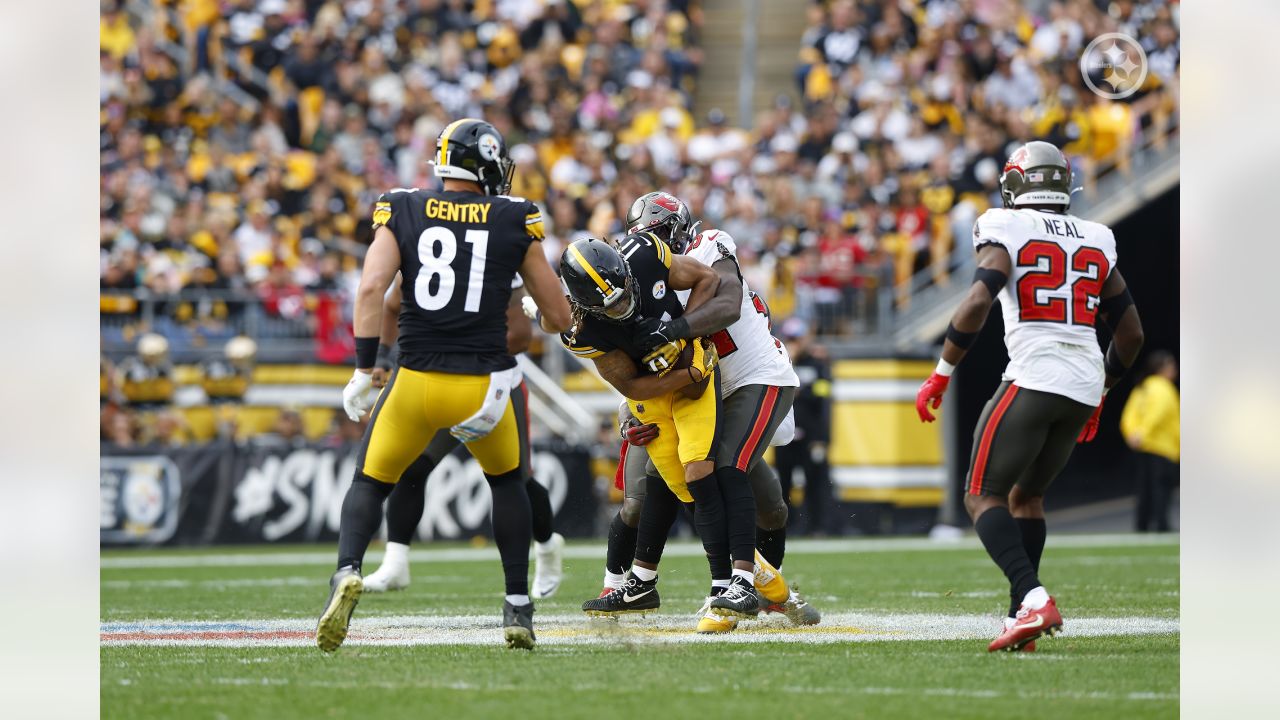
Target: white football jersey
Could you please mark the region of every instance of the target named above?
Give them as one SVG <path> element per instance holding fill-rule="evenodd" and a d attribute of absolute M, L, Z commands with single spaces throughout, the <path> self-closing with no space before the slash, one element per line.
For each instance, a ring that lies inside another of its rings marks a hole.
<path fill-rule="evenodd" d="M 1107 226 L 1070 215 L 1027 209 L 990 209 L 977 219 L 973 230 L 975 250 L 992 243 L 1006 248 L 1012 261 L 1013 274 L 999 294 L 1005 326 L 1005 341 L 1010 359 L 1003 378 L 1025 388 L 1059 394 L 1090 406 L 1100 403 L 1105 380 L 1103 356 L 1094 330 L 1102 286 L 1116 265 L 1117 255 L 1114 234 Z"/>
<path fill-rule="evenodd" d="M 771 335 L 765 305 L 750 289 L 744 278 L 740 318 L 727 328 L 711 336 L 720 358 L 722 395 L 726 396 L 742 386 L 757 384 L 787 387 L 799 387 L 799 381 L 793 369 L 785 347 Z M 720 230 L 711 229 L 700 233 L 686 249 L 685 254 L 709 266 L 723 258 L 722 251 L 736 258 L 736 246 L 731 236 Z M 690 291 L 684 290 L 676 293 L 682 305 L 687 302 Z"/>

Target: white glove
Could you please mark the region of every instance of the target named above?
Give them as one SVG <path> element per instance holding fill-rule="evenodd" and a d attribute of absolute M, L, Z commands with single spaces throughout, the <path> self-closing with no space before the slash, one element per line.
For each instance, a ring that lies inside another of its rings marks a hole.
<path fill-rule="evenodd" d="M 369 394 L 372 387 L 372 378 L 370 373 L 356 370 L 343 391 L 343 407 L 348 417 L 354 422 L 358 422 L 361 416 L 365 414 L 374 403 Z"/>
<path fill-rule="evenodd" d="M 528 318 L 534 321 L 539 321 L 540 317 L 540 311 L 535 300 L 526 294 L 521 300 L 522 311 Z"/>
<path fill-rule="evenodd" d="M 510 389 L 515 381 L 519 369 L 515 368 L 490 373 L 490 381 L 483 404 L 477 413 L 450 428 L 450 435 L 465 443 L 473 442 L 488 435 L 502 418 L 509 402 Z"/>

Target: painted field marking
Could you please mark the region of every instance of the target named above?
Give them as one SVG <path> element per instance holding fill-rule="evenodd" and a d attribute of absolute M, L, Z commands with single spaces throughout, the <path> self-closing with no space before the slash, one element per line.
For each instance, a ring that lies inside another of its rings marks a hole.
<path fill-rule="evenodd" d="M 336 542 L 333 549 L 309 551 L 200 553 L 173 553 L 155 554 L 147 551 L 125 554 L 113 554 L 100 560 L 101 569 L 118 569 L 311 565 L 332 565 L 335 560 Z M 941 541 L 919 538 L 792 540 L 788 542 L 788 551 L 798 554 L 829 554 L 928 551 L 978 551 L 983 547 L 975 537 L 966 537 L 955 541 Z M 1070 548 L 1179 546 L 1178 534 L 1136 534 L 1071 535 L 1051 535 L 1046 546 L 1050 549 Z M 500 558 L 495 546 L 480 548 L 421 548 L 409 551 L 411 562 L 453 562 L 496 561 Z M 564 558 L 604 560 L 605 544 L 578 544 L 574 543 L 564 549 Z M 666 546 L 664 557 L 701 557 L 706 553 L 700 543 L 676 542 Z M 371 551 L 366 556 L 366 565 L 381 561 L 382 551 Z"/>
<path fill-rule="evenodd" d="M 892 614 L 850 612 L 828 614 L 819 626 L 794 627 L 778 616 L 740 623 L 739 629 L 726 635 L 699 635 L 694 632 L 696 617 L 655 614 L 644 618 L 591 619 L 579 614 L 559 614 L 536 617 L 536 631 L 541 645 L 659 644 L 792 642 L 812 644 L 920 640 L 989 639 L 999 633 L 1000 619 L 987 615 Z M 301 647 L 314 645 L 314 620 L 305 619 L 253 620 L 227 622 L 165 620 L 102 623 L 100 627 L 100 643 L 105 646 L 130 645 L 252 647 Z M 352 646 L 501 645 L 503 641 L 497 617 L 491 615 L 399 616 L 356 617 L 346 644 Z M 1065 630 L 1072 637 L 1179 634 L 1179 620 L 1136 617 L 1096 618 L 1068 618 Z"/>

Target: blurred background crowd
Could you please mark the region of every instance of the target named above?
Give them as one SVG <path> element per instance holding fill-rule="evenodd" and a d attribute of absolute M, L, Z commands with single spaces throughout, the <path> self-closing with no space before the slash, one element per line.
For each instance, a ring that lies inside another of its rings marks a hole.
<path fill-rule="evenodd" d="M 230 338 L 249 334 L 264 357 L 279 349 L 291 360 L 343 364 L 351 357 L 349 308 L 376 196 L 389 188 L 433 186 L 428 160 L 442 126 L 459 116 L 482 116 L 503 131 L 517 166 L 513 192 L 543 205 L 550 261 L 577 236 L 616 236 L 632 198 L 659 187 L 685 198 L 705 227 L 721 227 L 737 239 L 745 277 L 771 304 L 775 324 L 792 317 L 821 339 L 863 336 L 908 306 L 919 283 L 946 283 L 977 215 L 999 202 L 998 177 L 1011 145 L 1039 137 L 1065 146 L 1087 199 L 1101 173 L 1125 171 L 1136 146 L 1162 143 L 1177 130 L 1179 53 L 1177 0 L 835 0 L 794 4 L 809 22 L 798 45 L 793 87 L 742 129 L 731 125 L 720 109 L 694 113 L 705 20 L 698 0 L 104 0 L 101 10 L 101 298 L 103 346 L 110 352 L 132 351 L 142 333 L 154 331 L 176 352 L 218 352 Z M 1122 101 L 1103 100 L 1084 86 L 1077 60 L 1092 37 L 1120 31 L 1141 41 L 1151 69 L 1141 91 Z"/>

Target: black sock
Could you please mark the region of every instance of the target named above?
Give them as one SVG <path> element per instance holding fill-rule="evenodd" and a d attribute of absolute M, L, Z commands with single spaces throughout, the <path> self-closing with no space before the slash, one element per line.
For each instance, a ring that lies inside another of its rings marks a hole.
<path fill-rule="evenodd" d="M 636 554 L 638 529 L 626 525 L 619 511 L 614 517 L 609 527 L 606 563 L 606 571 L 618 575 L 623 574 L 630 565 Z"/>
<path fill-rule="evenodd" d="M 530 502 L 532 525 L 532 535 L 535 542 L 544 543 L 550 540 L 553 533 L 553 513 L 548 491 L 541 483 L 531 477 L 526 481 L 526 489 Z"/>
<path fill-rule="evenodd" d="M 492 492 L 492 521 L 494 538 L 499 550 L 505 577 L 505 592 L 509 595 L 528 595 L 528 582 L 529 546 L 532 535 L 529 497 L 519 468 L 500 475 L 484 474 Z"/>
<path fill-rule="evenodd" d="M 756 529 L 756 547 L 763 558 L 776 568 L 780 569 L 785 556 L 786 530 L 785 526 L 774 530 L 768 530 L 758 527 Z"/>
<path fill-rule="evenodd" d="M 1022 543 L 1034 570 L 1038 573 L 1047 533 L 1045 518 L 1015 518 L 1022 539 Z M 1021 604 L 1022 597 L 1014 597 L 1014 592 L 1011 588 L 1010 607 L 1009 616 L 1014 618 Z"/>
<path fill-rule="evenodd" d="M 988 553 L 996 564 L 1002 569 L 1009 581 L 1012 595 L 1018 598 L 1019 604 L 1029 591 L 1040 585 L 1036 572 L 1023 546 L 1017 525 L 1014 521 L 1007 507 L 995 506 L 982 513 L 975 523 L 975 529 Z"/>
<path fill-rule="evenodd" d="M 633 555 L 635 559 L 655 565 L 659 564 L 672 526 L 679 512 L 680 501 L 665 483 L 659 479 L 652 482 L 647 482 L 646 496 L 641 510 L 637 529 L 632 531 Z M 630 564 L 631 558 L 619 559 L 622 568 Z M 626 527 L 619 517 L 614 520 L 617 525 Z M 609 551 L 613 552 L 612 531 Z M 608 565 L 609 572 L 615 572 L 613 565 Z"/>
<path fill-rule="evenodd" d="M 339 538 L 338 568 L 351 566 L 359 570 L 369 543 L 381 524 L 383 515 L 383 502 L 393 489 L 393 484 L 381 482 L 358 471 L 344 499 L 341 510 Z"/>
<path fill-rule="evenodd" d="M 725 569 L 731 567 L 730 547 L 726 511 L 719 487 L 713 474 L 702 479 L 688 483 L 687 487 L 694 500 L 694 513 L 695 525 L 706 552 L 713 579 L 722 579 L 721 574 L 725 577 L 732 573 L 724 574 Z"/>
<path fill-rule="evenodd" d="M 425 486 L 429 475 L 437 463 L 424 453 L 410 465 L 387 498 L 386 511 L 388 534 L 388 541 L 403 544 L 410 544 L 423 515 L 425 502 Z"/>
<path fill-rule="evenodd" d="M 735 561 L 743 561 L 754 564 L 754 556 L 756 544 L 756 514 L 755 501 L 747 473 L 734 466 L 717 468 L 716 478 L 725 506 L 731 557 Z"/>

